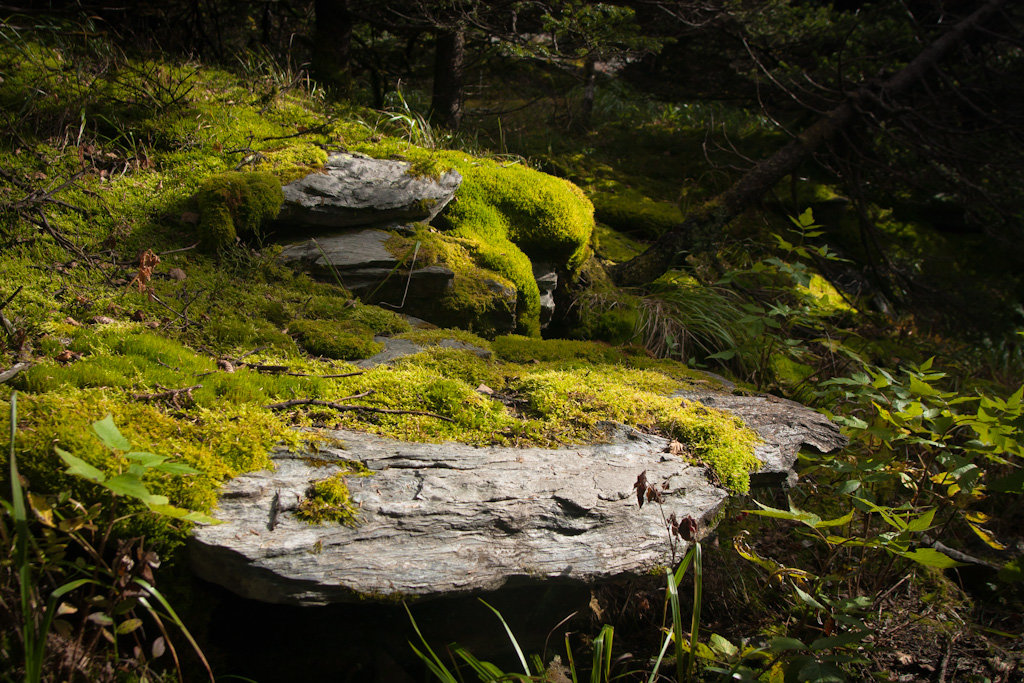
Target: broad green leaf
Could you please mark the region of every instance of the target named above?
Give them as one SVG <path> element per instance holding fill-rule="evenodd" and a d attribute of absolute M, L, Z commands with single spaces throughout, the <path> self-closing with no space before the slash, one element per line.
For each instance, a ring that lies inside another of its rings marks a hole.
<path fill-rule="evenodd" d="M 709 644 L 712 650 L 728 657 L 734 657 L 738 652 L 738 648 L 725 638 L 713 632 L 709 639 Z"/>
<path fill-rule="evenodd" d="M 154 496 L 140 479 L 136 476 L 129 474 L 121 474 L 112 477 L 107 480 L 104 485 L 112 492 L 118 495 L 122 495 L 138 499 L 148 503 Z"/>
<path fill-rule="evenodd" d="M 946 569 L 965 565 L 956 561 L 937 550 L 933 548 L 919 548 L 909 552 L 900 552 L 898 554 L 922 565 L 940 569 Z"/>
<path fill-rule="evenodd" d="M 120 432 L 114 423 L 112 416 L 108 415 L 102 420 L 93 423 L 92 428 L 95 433 L 108 448 L 124 451 L 129 451 L 131 447 L 129 442 Z"/>
<path fill-rule="evenodd" d="M 187 465 L 179 463 L 171 463 L 169 462 L 156 465 L 153 469 L 163 472 L 175 475 L 187 475 L 198 474 L 199 471 Z"/>
<path fill-rule="evenodd" d="M 128 452 L 125 457 L 142 466 L 148 468 L 163 462 L 168 459 L 166 458 L 168 457 L 146 452 Z"/>
<path fill-rule="evenodd" d="M 142 626 L 142 620 L 138 618 L 132 618 L 124 621 L 116 626 L 115 633 L 119 635 L 122 635 L 130 633 L 136 630 Z"/>
<path fill-rule="evenodd" d="M 816 651 L 855 644 L 862 641 L 870 632 L 858 631 L 852 631 L 842 634 L 816 639 L 809 646 L 812 651 Z"/>
<path fill-rule="evenodd" d="M 909 389 L 914 395 L 923 396 L 938 396 L 941 392 L 928 384 L 922 381 L 917 377 L 913 375 L 910 375 L 909 380 Z"/>
<path fill-rule="evenodd" d="M 912 532 L 922 532 L 931 527 L 936 511 L 933 507 L 908 523 L 906 529 Z"/>
<path fill-rule="evenodd" d="M 768 649 L 773 653 L 779 653 L 794 650 L 803 650 L 808 647 L 798 639 L 787 637 L 774 637 L 769 640 Z"/>
<path fill-rule="evenodd" d="M 831 664 L 815 661 L 810 661 L 800 668 L 796 675 L 796 680 L 802 683 L 845 683 L 846 679 L 841 670 Z"/>
<path fill-rule="evenodd" d="M 821 611 L 827 611 L 827 608 L 820 602 L 808 593 L 797 586 L 793 585 L 798 596 L 804 603 Z"/>
<path fill-rule="evenodd" d="M 764 505 L 755 500 L 754 503 L 762 509 L 758 510 L 745 510 L 745 512 L 761 516 L 798 521 L 812 527 L 821 522 L 821 518 L 813 513 L 797 510 L 786 511 Z"/>
<path fill-rule="evenodd" d="M 103 472 L 59 447 L 55 447 L 55 451 L 65 462 L 70 467 L 65 471 L 69 474 L 82 477 L 90 481 L 101 484 L 106 480 L 106 476 Z"/>
<path fill-rule="evenodd" d="M 846 514 L 841 517 L 830 520 L 822 520 L 813 525 L 816 528 L 824 528 L 844 525 L 848 523 L 852 520 L 855 511 L 852 509 Z"/>

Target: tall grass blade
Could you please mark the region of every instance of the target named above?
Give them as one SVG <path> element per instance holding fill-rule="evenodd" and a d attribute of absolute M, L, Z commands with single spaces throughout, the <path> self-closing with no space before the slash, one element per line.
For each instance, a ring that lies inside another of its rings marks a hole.
<path fill-rule="evenodd" d="M 690 651 L 686 661 L 686 674 L 688 678 L 695 663 L 699 633 L 699 628 L 702 600 L 702 551 L 701 544 L 695 541 L 691 548 L 693 552 L 694 582 L 694 594 L 691 621 Z"/>
<path fill-rule="evenodd" d="M 425 648 L 427 655 L 419 650 L 411 642 L 409 645 L 420 659 L 424 662 L 435 677 L 444 683 L 458 683 L 457 679 L 447 668 L 442 661 L 431 648 L 419 628 L 406 603 L 403 600 L 403 606 L 417 635 Z"/>
<path fill-rule="evenodd" d="M 212 682 L 215 678 L 211 668 L 202 650 L 190 632 L 165 597 L 153 586 L 143 579 L 137 577 L 132 580 L 155 598 L 166 611 L 170 619 L 181 631 L 199 658 Z M 140 597 L 139 601 L 151 612 L 156 612 L 145 597 Z"/>
<path fill-rule="evenodd" d="M 593 642 L 593 664 L 591 674 L 591 683 L 601 683 L 602 680 L 606 683 L 610 680 L 610 670 L 612 655 L 614 632 L 614 627 L 610 625 L 604 625 L 598 635 Z"/>
<path fill-rule="evenodd" d="M 505 629 L 510 641 L 514 648 L 526 675 L 530 677 L 530 671 L 525 657 L 511 629 L 499 611 L 482 599 L 480 601 L 493 612 L 494 612 Z"/>

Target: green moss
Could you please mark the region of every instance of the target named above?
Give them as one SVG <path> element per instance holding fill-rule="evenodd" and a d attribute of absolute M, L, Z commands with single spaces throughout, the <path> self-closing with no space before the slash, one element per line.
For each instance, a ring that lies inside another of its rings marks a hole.
<path fill-rule="evenodd" d="M 388 336 L 410 331 L 412 327 L 405 318 L 391 311 L 375 306 L 369 306 L 358 303 L 351 310 L 349 318 L 353 323 L 370 330 L 377 335 Z"/>
<path fill-rule="evenodd" d="M 407 339 L 417 344 L 430 346 L 438 344 L 446 340 L 453 340 L 478 347 L 487 350 L 491 350 L 491 343 L 479 336 L 465 330 L 454 328 L 439 328 L 437 329 L 418 329 L 396 335 L 399 339 Z"/>
<path fill-rule="evenodd" d="M 621 352 L 609 346 L 597 342 L 553 339 L 547 340 L 515 335 L 498 336 L 492 343 L 492 347 L 497 357 L 507 361 L 517 363 L 572 360 L 583 360 L 595 363 L 613 363 L 621 361 L 623 357 Z"/>
<path fill-rule="evenodd" d="M 678 205 L 672 203 L 653 200 L 632 189 L 619 187 L 614 193 L 597 192 L 592 196 L 597 220 L 623 233 L 638 235 L 649 239 L 653 239 L 670 230 L 682 222 L 684 217 Z"/>
<path fill-rule="evenodd" d="M 201 239 L 206 248 L 212 250 L 222 249 L 233 244 L 237 238 L 259 236 L 261 224 L 266 220 L 276 216 L 283 201 L 283 194 L 280 183 L 272 174 L 264 172 L 227 172 L 206 179 L 200 186 L 195 198 L 200 217 L 199 227 Z"/>
<path fill-rule="evenodd" d="M 627 261 L 643 252 L 646 248 L 645 244 L 633 239 L 622 233 L 602 223 L 598 223 L 595 227 L 594 239 L 595 251 L 600 257 L 617 263 Z"/>
<path fill-rule="evenodd" d="M 351 500 L 348 487 L 345 478 L 353 471 L 347 470 L 335 474 L 325 479 L 314 482 L 308 488 L 295 513 L 296 517 L 311 524 L 337 523 L 352 527 L 357 526 L 357 509 Z"/>
<path fill-rule="evenodd" d="M 492 268 L 495 263 L 493 246 L 475 238 L 458 237 L 429 230 L 421 226 L 412 237 L 394 236 L 387 242 L 387 247 L 397 256 L 409 255 L 419 241 L 419 262 L 429 265 L 443 265 L 451 270 L 454 275 L 451 287 L 441 298 L 432 314 L 434 321 L 442 325 L 462 327 L 477 334 L 490 337 L 515 325 L 530 332 L 539 333 L 539 294 L 528 259 L 512 245 L 508 243 L 510 260 L 531 273 L 528 282 L 516 282 L 507 277 L 505 271 Z M 524 316 L 522 305 L 537 312 L 537 316 Z M 521 287 L 527 287 L 525 294 Z"/>
<path fill-rule="evenodd" d="M 298 336 L 302 346 L 312 355 L 341 360 L 349 360 L 369 357 L 383 350 L 384 345 L 373 340 L 373 332 L 366 328 L 345 322 L 318 320 L 300 320 L 293 323 L 292 329 Z"/>

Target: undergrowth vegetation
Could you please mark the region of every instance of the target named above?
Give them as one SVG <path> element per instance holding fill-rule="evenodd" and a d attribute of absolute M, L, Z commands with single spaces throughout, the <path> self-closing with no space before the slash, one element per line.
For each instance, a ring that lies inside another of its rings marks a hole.
<path fill-rule="evenodd" d="M 711 116 L 752 154 L 780 135 L 770 122 L 748 112 L 622 100 L 626 91 L 602 92 L 592 132 L 555 137 L 524 107 L 501 152 L 515 139 L 523 156 L 489 156 L 465 139 L 435 131 L 398 90 L 383 114 L 329 102 L 319 85 L 262 52 L 248 52 L 235 73 L 194 62 L 127 55 L 91 27 L 0 25 L 0 107 L 5 113 L 0 152 L 0 407 L 12 414 L 10 436 L 0 442 L 6 489 L 0 537 L 0 604 L 17 632 L 0 636 L 0 661 L 17 675 L 156 680 L 180 668 L 174 641 L 196 643 L 154 584 L 160 556 L 173 566 L 194 523 L 212 523 L 220 486 L 233 476 L 269 466 L 272 447 L 297 444 L 308 427 L 357 429 L 411 441 L 562 447 L 600 438 L 610 420 L 679 441 L 675 456 L 707 467 L 711 478 L 737 497 L 711 542 L 675 531 L 688 557 L 651 587 L 639 580 L 624 598 L 595 590 L 590 608 L 598 618 L 633 619 L 636 633 L 610 625 L 567 644 L 568 668 L 519 655 L 526 680 L 658 680 L 665 677 L 767 681 L 894 680 L 904 669 L 896 652 L 907 627 L 933 662 L 962 638 L 1011 675 L 1020 657 L 1022 440 L 1024 334 L 1015 330 L 980 341 L 957 339 L 929 313 L 894 312 L 914 286 L 907 277 L 883 293 L 873 292 L 847 260 L 861 257 L 845 199 L 812 178 L 732 224 L 715 252 L 696 253 L 653 282 L 627 291 L 614 286 L 604 266 L 634 256 L 724 183 L 721 166 L 701 163 L 705 120 Z M 391 253 L 455 272 L 442 307 L 467 329 L 424 329 L 392 311 L 358 302 L 339 280 L 318 281 L 280 266 L 275 224 L 283 184 L 323 168 L 329 152 L 342 149 L 410 162 L 413 175 L 462 174 L 460 193 L 437 221 L 390 237 Z M 749 489 L 758 437 L 728 413 L 672 396 L 694 386 L 752 395 L 768 391 L 814 406 L 841 425 L 851 444 L 839 454 L 801 454 L 802 485 L 783 494 Z M 936 236 L 884 206 L 864 209 L 897 244 L 892 257 L 927 275 L 924 254 L 964 243 L 955 236 Z M 344 479 L 366 473 L 355 468 L 311 485 L 296 514 L 311 523 L 359 525 Z M 536 263 L 553 266 L 564 281 L 557 339 L 541 339 Z M 388 338 L 413 342 L 423 350 L 383 365 L 362 362 L 386 348 Z M 485 680 L 508 680 L 496 667 L 453 647 L 462 664 Z M 423 639 L 431 672 L 452 677 Z M 441 149 L 460 140 L 469 152 Z"/>

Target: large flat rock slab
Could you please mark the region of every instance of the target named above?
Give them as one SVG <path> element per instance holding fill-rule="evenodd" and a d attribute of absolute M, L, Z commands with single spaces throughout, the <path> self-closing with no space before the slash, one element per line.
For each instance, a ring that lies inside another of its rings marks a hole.
<path fill-rule="evenodd" d="M 283 187 L 284 201 L 277 222 L 280 231 L 287 228 L 335 230 L 357 226 L 391 226 L 403 223 L 432 220 L 452 198 L 462 179 L 457 171 L 451 170 L 437 178 L 415 175 L 410 164 L 402 161 L 375 159 L 356 154 L 332 153 L 322 171 L 312 173 Z"/>
<path fill-rule="evenodd" d="M 341 445 L 302 452 L 281 451 L 274 454 L 276 470 L 243 475 L 226 484 L 216 516 L 226 523 L 197 529 L 191 543 L 191 560 L 197 575 L 249 598 L 276 603 L 307 605 L 405 597 L 443 597 L 553 581 L 589 583 L 643 573 L 679 560 L 686 544 L 677 539 L 674 548 L 666 529 L 664 516 L 695 517 L 703 531 L 727 498 L 725 491 L 710 484 L 704 470 L 666 452 L 667 440 L 618 427 L 610 443 L 565 449 L 475 447 L 457 444 L 410 444 L 347 430 L 323 433 Z M 333 462 L 358 460 L 374 474 L 346 479 L 353 499 L 359 506 L 359 526 L 311 525 L 292 515 L 311 483 L 339 471 Z M 633 485 L 644 470 L 649 481 L 663 487 L 664 504 L 650 503 L 639 509 Z"/>

